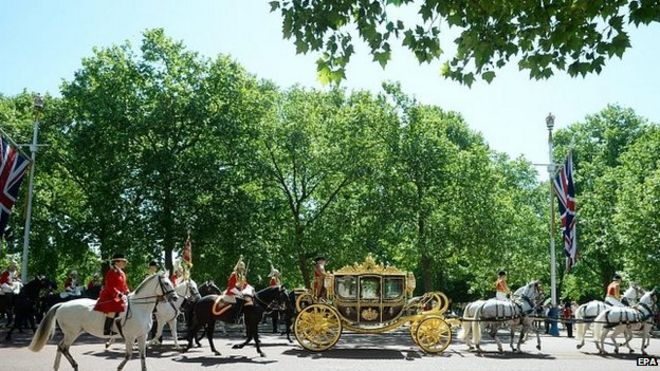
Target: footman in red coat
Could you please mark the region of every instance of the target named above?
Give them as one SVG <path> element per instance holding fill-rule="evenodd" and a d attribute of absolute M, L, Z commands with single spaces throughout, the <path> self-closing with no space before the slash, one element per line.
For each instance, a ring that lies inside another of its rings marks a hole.
<path fill-rule="evenodd" d="M 125 310 L 126 305 L 124 298 L 129 292 L 126 276 L 123 270 L 127 262 L 123 254 L 118 253 L 112 257 L 109 269 L 105 276 L 104 284 L 94 309 L 106 314 L 104 329 L 104 335 L 111 335 L 112 322 L 117 315 Z"/>

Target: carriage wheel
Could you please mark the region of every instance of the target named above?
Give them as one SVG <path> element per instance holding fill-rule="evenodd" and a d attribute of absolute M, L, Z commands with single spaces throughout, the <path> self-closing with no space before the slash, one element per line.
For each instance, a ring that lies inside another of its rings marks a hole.
<path fill-rule="evenodd" d="M 418 326 L 416 333 L 416 341 L 420 348 L 427 353 L 439 353 L 445 350 L 449 345 L 451 343 L 452 337 L 451 327 L 446 323 L 442 317 L 438 316 L 429 316 L 421 321 Z"/>
<path fill-rule="evenodd" d="M 419 321 L 412 321 L 410 325 L 410 334 L 413 342 L 417 345 L 419 345 L 418 341 L 417 340 L 416 333 L 419 325 Z"/>
<path fill-rule="evenodd" d="M 342 327 L 340 319 L 336 311 L 332 307 L 321 304 L 311 304 L 301 310 L 296 318 L 294 326 L 294 331 L 296 338 L 301 346 L 307 350 L 317 352 L 326 350 L 334 346 L 339 339 L 342 331 Z"/>
<path fill-rule="evenodd" d="M 296 300 L 296 310 L 297 312 L 301 312 L 304 308 L 314 303 L 314 299 L 312 295 L 310 293 L 306 292 L 298 296 Z"/>

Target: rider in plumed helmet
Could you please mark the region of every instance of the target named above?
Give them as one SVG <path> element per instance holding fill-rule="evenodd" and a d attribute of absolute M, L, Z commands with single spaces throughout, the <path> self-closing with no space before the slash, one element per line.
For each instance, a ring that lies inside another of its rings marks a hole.
<path fill-rule="evenodd" d="M 224 294 L 223 300 L 228 303 L 236 303 L 235 295 L 242 296 L 242 291 L 246 288 L 248 284 L 246 276 L 246 266 L 243 260 L 243 256 L 241 255 L 229 277 L 228 281 L 227 288 Z"/>
<path fill-rule="evenodd" d="M 274 286 L 280 286 L 281 284 L 281 275 L 279 271 L 280 270 L 275 269 L 273 265 L 271 263 L 271 271 L 268 276 L 270 279 L 269 286 L 273 287 Z"/>

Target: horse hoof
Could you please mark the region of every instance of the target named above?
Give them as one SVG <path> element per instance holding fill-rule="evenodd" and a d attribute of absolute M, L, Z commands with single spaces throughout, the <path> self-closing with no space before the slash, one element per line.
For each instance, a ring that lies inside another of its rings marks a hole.
<path fill-rule="evenodd" d="M 266 356 L 265 353 L 261 352 L 259 353 L 260 355 L 260 357 L 264 358 Z"/>
<path fill-rule="evenodd" d="M 578 349 L 580 349 L 584 346 L 581 344 L 577 344 L 576 347 Z"/>
<path fill-rule="evenodd" d="M 221 356 L 221 353 L 217 351 L 214 351 L 214 354 L 217 356 Z"/>
<path fill-rule="evenodd" d="M 619 350 L 617 349 L 615 349 L 614 352 L 615 354 L 619 354 Z"/>
<path fill-rule="evenodd" d="M 539 345 L 536 346 L 537 350 L 541 350 L 541 346 Z"/>

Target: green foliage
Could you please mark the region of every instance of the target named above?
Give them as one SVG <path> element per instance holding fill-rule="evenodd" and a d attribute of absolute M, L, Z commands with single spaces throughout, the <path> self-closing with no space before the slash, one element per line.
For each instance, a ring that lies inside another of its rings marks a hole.
<path fill-rule="evenodd" d="M 405 94 L 397 84 L 386 83 L 381 94 L 338 89 L 318 90 L 295 87 L 283 89 L 267 81 L 259 81 L 227 56 L 205 59 L 165 36 L 162 30 L 148 30 L 138 51 L 127 44 L 97 49 L 82 63 L 73 80 L 62 83 L 62 98 L 46 97 L 46 109 L 41 120 L 40 142 L 47 144 L 38 151 L 29 270 L 55 278 L 61 285 L 67 272 L 75 268 L 85 279 L 99 269 L 101 260 L 120 250 L 129 256 L 128 276 L 133 287 L 144 277 L 148 260 L 161 259 L 169 269 L 189 230 L 193 241 L 193 278 L 199 281 L 212 278 L 221 286 L 241 254 L 249 264 L 248 278 L 257 288 L 266 285 L 271 262 L 280 270 L 288 287 L 308 285 L 315 255 L 328 256 L 328 270 L 334 270 L 373 254 L 379 261 L 412 271 L 419 278 L 418 291 L 443 290 L 456 302 L 491 296 L 497 270 L 506 269 L 512 288 L 540 278 L 548 287 L 548 184 L 539 182 L 533 165 L 523 158 L 512 159 L 489 148 L 481 136 L 470 129 L 460 114 L 420 103 Z M 602 296 L 603 286 L 617 270 L 646 287 L 658 284 L 659 171 L 660 131 L 630 110 L 612 106 L 556 133 L 555 156 L 560 160 L 572 148 L 577 171 L 579 261 L 570 275 L 562 275 L 560 296 L 577 300 Z M 33 119 L 31 94 L 26 92 L 12 97 L 0 96 L 0 121 L 4 130 L 21 143 L 30 141 Z M 14 235 L 3 247 L 0 264 L 20 253 L 26 186 L 10 220 Z"/>
<path fill-rule="evenodd" d="M 359 36 L 366 44 L 375 61 L 384 67 L 391 57 L 391 43 L 396 39 L 414 54 L 420 63 L 429 63 L 436 60 L 443 61 L 442 75 L 470 86 L 478 76 L 490 83 L 495 76 L 494 71 L 515 60 L 521 70 L 527 70 L 532 79 L 546 79 L 558 71 L 566 71 L 572 76 L 600 73 L 607 59 L 616 56 L 620 58 L 631 45 L 627 31 L 631 24 L 638 26 L 660 21 L 660 8 L 656 2 L 632 0 L 599 2 L 586 0 L 544 3 L 524 1 L 483 1 L 467 3 L 460 0 L 427 0 L 416 2 L 409 0 L 329 0 L 319 1 L 297 0 L 270 1 L 271 12 L 280 12 L 284 39 L 293 39 L 298 53 L 318 52 L 322 55 L 317 62 L 319 77 L 323 83 L 338 83 L 345 78 L 345 68 L 354 52 L 351 32 L 356 29 Z M 456 53 L 445 58 L 438 36 L 447 25 L 460 31 L 459 37 L 454 40 Z M 410 24 L 399 19 L 402 8 L 416 10 L 419 17 Z"/>

